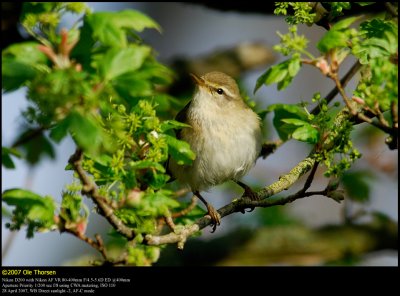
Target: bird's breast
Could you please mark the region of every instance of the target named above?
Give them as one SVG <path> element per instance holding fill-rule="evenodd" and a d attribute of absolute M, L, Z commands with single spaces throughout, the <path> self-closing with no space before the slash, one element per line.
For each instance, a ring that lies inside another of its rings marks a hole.
<path fill-rule="evenodd" d="M 188 142 L 193 150 L 196 154 L 196 158 L 192 166 L 186 168 L 181 179 L 193 188 L 201 190 L 211 186 L 219 184 L 231 179 L 238 179 L 247 173 L 254 164 L 261 148 L 261 136 L 259 119 L 257 115 L 249 109 L 242 110 L 225 110 L 225 112 L 208 112 L 204 114 L 197 112 L 195 116 L 189 117 L 189 123 L 193 128 L 185 128 L 182 132 L 182 139 Z"/>

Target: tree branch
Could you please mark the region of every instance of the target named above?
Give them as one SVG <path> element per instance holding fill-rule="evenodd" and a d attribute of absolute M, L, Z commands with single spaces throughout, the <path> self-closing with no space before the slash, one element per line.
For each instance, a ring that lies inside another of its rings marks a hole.
<path fill-rule="evenodd" d="M 273 201 L 266 199 L 290 187 L 303 175 L 313 167 L 315 163 L 315 159 L 308 157 L 296 166 L 287 174 L 280 177 L 278 181 L 263 189 L 257 192 L 257 196 L 261 199 L 257 201 L 253 201 L 246 197 L 233 200 L 232 202 L 218 210 L 221 217 L 222 218 L 235 212 L 243 212 L 243 209 L 255 207 L 269 207 L 277 205 L 282 205 L 305 196 L 294 195 L 278 200 Z M 149 245 L 158 245 L 172 243 L 177 243 L 179 249 L 183 249 L 184 244 L 187 238 L 202 229 L 211 224 L 211 220 L 208 215 L 199 219 L 193 224 L 165 235 L 155 236 L 149 234 L 145 236 L 144 242 Z"/>
<path fill-rule="evenodd" d="M 106 198 L 100 195 L 97 188 L 95 184 L 86 174 L 82 166 L 83 154 L 82 150 L 78 148 L 72 156 L 70 157 L 69 162 L 73 167 L 75 171 L 78 175 L 81 182 L 83 186 L 82 193 L 92 199 L 101 211 L 110 224 L 121 234 L 129 239 L 133 238 L 135 234 L 132 230 L 128 227 L 114 214 L 113 210 L 106 201 Z"/>
<path fill-rule="evenodd" d="M 191 203 L 186 208 L 181 210 L 182 211 L 172 213 L 171 216 L 173 218 L 175 218 L 187 215 L 190 211 L 191 212 L 196 205 L 197 203 L 197 197 L 194 195 L 193 194 L 191 201 Z"/>
<path fill-rule="evenodd" d="M 389 2 L 385 2 L 384 4 L 386 8 L 392 15 L 392 16 L 397 18 L 398 16 L 398 10 L 397 12 L 396 7 Z"/>
<path fill-rule="evenodd" d="M 46 127 L 42 126 L 35 129 L 32 129 L 27 132 L 23 134 L 13 143 L 11 147 L 14 148 L 15 148 L 24 144 L 28 142 L 41 135 L 45 130 L 49 128 L 50 127 Z"/>
<path fill-rule="evenodd" d="M 300 162 L 288 173 L 279 177 L 279 180 L 268 186 L 256 192 L 259 200 L 252 200 L 247 197 L 243 197 L 236 199 L 219 209 L 218 212 L 222 218 L 236 212 L 243 212 L 246 208 L 265 207 L 270 207 L 289 203 L 301 198 L 316 195 L 327 195 L 329 188 L 329 184 L 324 191 L 309 192 L 305 192 L 310 186 L 318 166 L 313 150 L 308 157 Z M 179 249 L 183 249 L 185 243 L 188 237 L 211 224 L 211 218 L 207 215 L 197 220 L 194 224 L 181 228 L 177 229 L 173 232 L 163 235 L 155 235 L 147 234 L 144 239 L 143 243 L 150 245 L 159 245 L 173 243 L 177 243 Z M 281 199 L 273 200 L 269 199 L 269 197 L 288 189 L 300 179 L 305 173 L 312 170 L 302 190 L 294 194 Z M 351 115 L 346 107 L 338 113 L 333 123 L 332 130 L 334 130 L 339 126 L 345 121 L 350 119 Z M 323 144 L 328 147 L 337 139 L 328 137 Z M 337 135 L 339 138 L 341 135 Z"/>
<path fill-rule="evenodd" d="M 347 84 L 360 69 L 361 68 L 361 64 L 357 60 L 345 75 L 340 81 L 340 85 L 344 88 Z M 329 104 L 339 92 L 339 89 L 336 85 L 325 97 L 326 103 Z M 311 112 L 311 114 L 316 115 L 320 112 L 321 106 L 321 104 L 318 104 Z"/>
<path fill-rule="evenodd" d="M 109 262 L 110 261 L 106 253 L 106 251 L 102 240 L 100 236 L 100 235 L 97 234 L 95 235 L 96 241 L 95 241 L 89 237 L 88 237 L 81 233 L 76 232 L 71 229 L 67 229 L 67 227 L 64 231 L 73 235 L 81 240 L 85 242 L 100 252 L 105 261 Z"/>
<path fill-rule="evenodd" d="M 340 93 L 344 100 L 347 107 L 352 115 L 356 118 L 360 120 L 368 123 L 374 126 L 391 135 L 391 134 L 395 132 L 388 126 L 384 125 L 383 123 L 379 121 L 378 122 L 371 120 L 373 119 L 360 112 L 358 112 L 355 106 L 345 92 L 344 87 L 341 83 L 337 77 L 337 75 L 331 75 L 330 77 L 332 78 L 336 85 Z"/>
<path fill-rule="evenodd" d="M 259 157 L 261 157 L 264 159 L 268 156 L 276 151 L 276 149 L 280 147 L 284 142 L 282 140 L 279 140 L 271 142 L 266 142 L 262 144 L 262 148 Z"/>

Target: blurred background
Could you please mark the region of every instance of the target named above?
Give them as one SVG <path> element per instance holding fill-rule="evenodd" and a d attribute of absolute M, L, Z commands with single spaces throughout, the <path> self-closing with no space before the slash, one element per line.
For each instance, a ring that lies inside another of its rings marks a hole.
<path fill-rule="evenodd" d="M 329 264 L 382 265 L 387 266 L 398 265 L 397 245 L 383 232 L 380 243 L 372 242 L 367 256 L 362 248 L 363 240 L 370 238 L 364 228 L 349 227 L 345 229 L 341 226 L 350 213 L 379 212 L 384 217 L 394 221 L 397 234 L 398 208 L 398 151 L 390 151 L 384 143 L 383 135 L 361 125 L 354 131 L 357 135 L 356 144 L 363 156 L 353 167 L 354 171 L 369 171 L 373 177 L 368 179 L 370 199 L 362 204 L 346 200 L 340 204 L 331 199 L 320 196 L 309 197 L 281 207 L 258 209 L 251 213 L 231 215 L 223 219 L 221 226 L 212 235 L 209 228 L 204 229 L 201 237 L 189 241 L 183 251 L 176 250 L 175 246 L 168 246 L 161 254 L 161 258 L 157 265 L 312 265 Z M 284 92 L 278 92 L 275 85 L 261 88 L 256 95 L 252 94 L 256 80 L 271 63 L 279 62 L 285 58 L 272 53 L 272 46 L 280 42 L 276 32 L 286 33 L 288 26 L 283 18 L 264 13 L 216 10 L 199 4 L 177 3 L 89 3 L 94 11 L 136 9 L 150 16 L 160 24 L 163 32 L 146 31 L 140 36 L 155 49 L 161 62 L 174 67 L 177 73 L 197 72 L 201 74 L 213 68 L 229 72 L 239 80 L 242 88 L 256 104 L 259 111 L 274 103 L 292 103 L 310 99 L 316 91 L 326 94 L 333 88 L 333 83 L 322 76 L 316 69 L 304 66 L 291 85 Z M 10 233 L 5 226 L 7 219 L 2 218 L 2 266 L 52 266 L 81 264 L 96 253 L 87 245 L 66 233 L 44 233 L 35 235 L 34 239 L 27 240 L 25 231 Z M 33 169 L 17 158 L 15 171 L 2 168 L 2 191 L 16 187 L 24 187 L 43 195 L 50 195 L 60 202 L 61 192 L 65 184 L 71 183 L 72 173 L 64 170 L 70 155 L 75 151 L 73 141 L 68 138 L 58 144 L 55 159 L 46 159 Z M 264 160 L 260 158 L 251 172 L 243 181 L 255 188 L 269 185 L 287 172 L 310 152 L 310 145 L 290 140 Z M 20 112 L 27 106 L 24 90 L 2 95 L 2 144 L 7 147 L 13 143 L 16 132 L 24 122 Z M 212 189 L 204 195 L 217 209 L 240 195 L 241 191 L 236 185 L 228 183 Z M 110 227 L 106 221 L 92 211 L 87 230 L 88 236 L 99 232 L 105 236 Z M 304 34 L 310 41 L 309 49 L 321 38 L 326 30 L 317 26 L 308 27 L 299 25 L 299 34 Z M 272 127 L 272 115 L 268 115 L 263 123 L 265 140 L 274 140 L 278 138 Z M 319 190 L 325 187 L 327 180 L 319 168 L 311 190 Z M 254 57 L 255 61 L 241 61 L 239 67 L 228 58 L 233 53 L 240 57 L 242 52 L 245 56 Z M 374 222 L 369 214 L 356 221 L 362 224 Z M 71 16 L 61 25 L 67 27 L 77 18 Z M 340 236 L 340 240 L 331 238 L 332 233 Z M 295 185 L 286 195 L 299 189 Z M 350 63 L 342 68 L 343 73 L 350 67 Z M 348 88 L 352 89 L 355 83 L 349 83 Z M 344 252 L 346 256 L 337 255 Z"/>

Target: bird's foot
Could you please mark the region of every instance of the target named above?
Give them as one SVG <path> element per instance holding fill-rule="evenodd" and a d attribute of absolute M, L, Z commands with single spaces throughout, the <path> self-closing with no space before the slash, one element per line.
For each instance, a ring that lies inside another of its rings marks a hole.
<path fill-rule="evenodd" d="M 210 217 L 212 222 L 211 227 L 212 225 L 212 233 L 215 232 L 217 226 L 219 226 L 221 221 L 221 217 L 220 215 L 214 208 L 211 204 L 207 203 L 206 207 L 207 205 L 208 214 Z"/>
<path fill-rule="evenodd" d="M 237 181 L 235 182 L 245 190 L 242 196 L 243 197 L 249 197 L 251 201 L 256 201 L 260 200 L 260 199 L 257 193 L 255 192 L 247 185 L 246 184 L 239 181 Z M 249 208 L 251 209 L 247 212 L 252 212 L 255 208 L 254 206 L 252 207 Z M 244 208 L 242 212 L 244 215 L 245 211 Z"/>

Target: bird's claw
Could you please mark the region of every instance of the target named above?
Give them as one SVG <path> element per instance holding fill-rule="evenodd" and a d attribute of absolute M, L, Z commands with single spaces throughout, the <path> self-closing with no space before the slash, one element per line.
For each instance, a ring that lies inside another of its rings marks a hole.
<path fill-rule="evenodd" d="M 254 211 L 255 207 L 253 206 L 254 207 L 249 207 L 251 208 L 247 211 L 245 212 L 250 212 Z"/>
<path fill-rule="evenodd" d="M 245 184 L 241 182 L 237 183 L 245 190 L 242 196 L 243 197 L 247 197 L 252 201 L 256 201 L 260 200 L 260 199 L 256 192 L 253 191 L 250 187 Z M 245 214 L 245 212 L 250 212 L 254 211 L 255 207 L 251 205 L 250 210 L 246 211 L 246 209 L 242 209 L 241 212 L 241 213 Z"/>
<path fill-rule="evenodd" d="M 221 218 L 220 214 L 216 211 L 212 205 L 208 204 L 207 205 L 208 215 L 210 216 L 212 223 L 211 222 L 212 229 L 211 233 L 214 233 L 216 229 L 216 227 L 220 225 L 221 219 Z"/>

